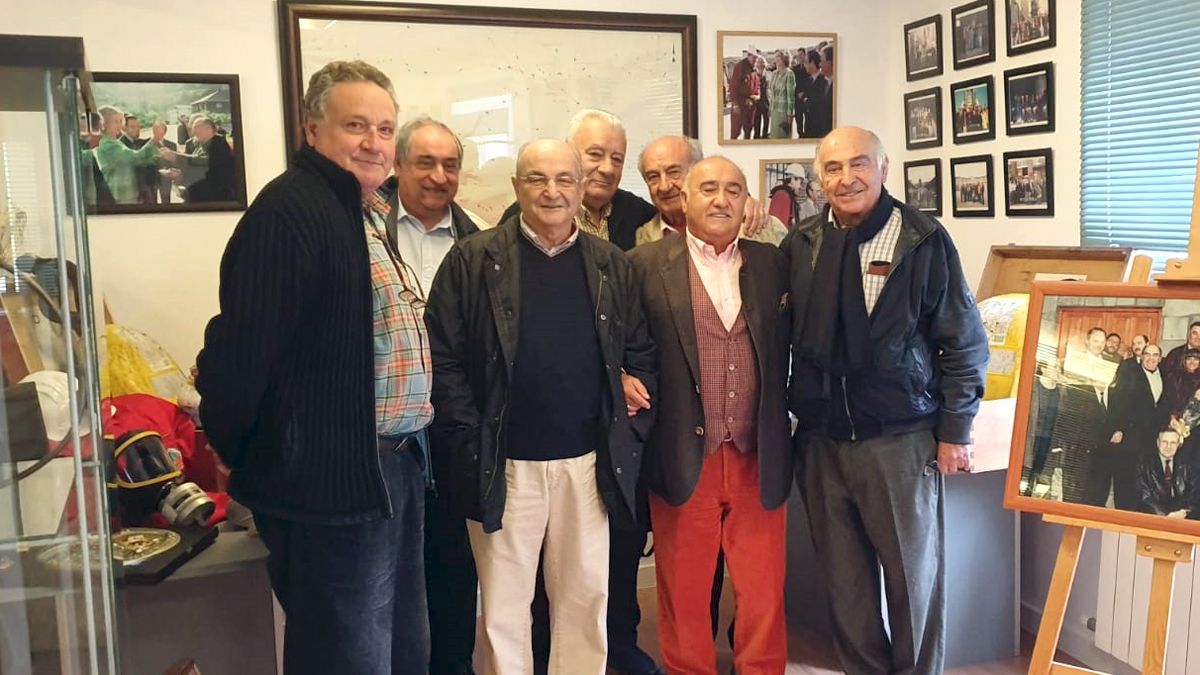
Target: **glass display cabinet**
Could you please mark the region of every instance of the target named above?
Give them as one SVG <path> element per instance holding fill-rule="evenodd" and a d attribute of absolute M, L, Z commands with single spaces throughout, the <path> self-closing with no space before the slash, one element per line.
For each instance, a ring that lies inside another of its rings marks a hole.
<path fill-rule="evenodd" d="M 0 673 L 115 673 L 117 668 L 113 577 L 103 447 L 100 428 L 96 328 L 89 274 L 85 194 L 96 166 L 86 142 L 96 122 L 81 38 L 0 35 L 0 362 L 4 394 L 0 403 Z"/>

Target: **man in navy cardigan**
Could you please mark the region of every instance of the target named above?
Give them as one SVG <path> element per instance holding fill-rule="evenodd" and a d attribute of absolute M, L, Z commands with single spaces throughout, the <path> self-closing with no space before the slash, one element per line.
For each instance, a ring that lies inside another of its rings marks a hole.
<path fill-rule="evenodd" d="M 241 219 L 226 248 L 220 269 L 220 312 L 209 324 L 197 363 L 200 412 L 211 443 L 231 472 L 230 493 L 250 509 L 269 553 L 268 570 L 274 590 L 287 615 L 283 668 L 290 674 L 426 675 L 429 657 L 422 545 L 424 490 L 423 430 L 432 418 L 430 357 L 412 279 L 403 278 L 386 245 L 384 221 L 363 203 L 383 183 L 392 166 L 396 120 L 395 96 L 388 77 L 368 63 L 332 61 L 312 76 L 304 101 L 306 141 L 287 170 L 264 188 Z"/>

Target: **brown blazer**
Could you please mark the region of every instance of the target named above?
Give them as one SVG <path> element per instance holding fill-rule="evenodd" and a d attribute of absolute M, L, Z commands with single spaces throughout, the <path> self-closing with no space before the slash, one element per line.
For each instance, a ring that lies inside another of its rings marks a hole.
<path fill-rule="evenodd" d="M 696 488 L 704 460 L 704 414 L 701 402 L 697 343 L 688 274 L 688 255 L 685 237 L 677 236 L 642 245 L 629 252 L 647 323 L 659 352 L 659 389 L 652 405 L 656 420 L 646 444 L 642 471 L 648 488 L 674 507 L 685 503 Z M 743 239 L 738 242 L 744 259 L 739 280 L 745 318 L 755 352 L 760 384 L 757 436 L 761 504 L 770 510 L 785 502 L 792 483 L 793 461 L 786 404 L 786 387 L 791 326 L 786 259 L 777 247 Z"/>

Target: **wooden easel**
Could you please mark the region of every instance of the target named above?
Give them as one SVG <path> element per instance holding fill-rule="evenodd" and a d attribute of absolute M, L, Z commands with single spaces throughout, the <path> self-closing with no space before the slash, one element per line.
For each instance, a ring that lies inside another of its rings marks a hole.
<path fill-rule="evenodd" d="M 1135 535 L 1137 539 L 1137 554 L 1154 560 L 1141 675 L 1161 675 L 1164 667 L 1175 567 L 1177 563 L 1192 562 L 1195 545 L 1200 543 L 1200 537 L 1177 534 L 1052 515 L 1042 515 L 1045 522 L 1061 524 L 1065 527 L 1028 672 L 1032 675 L 1103 675 L 1097 671 L 1055 662 L 1053 658 L 1056 651 L 1082 543 L 1085 528 Z M 1189 285 L 1200 288 L 1200 171 L 1197 171 L 1187 258 L 1168 262 L 1165 273 L 1156 280 L 1159 284 L 1176 286 Z M 1129 283 L 1145 283 L 1149 278 L 1150 260 L 1144 256 L 1136 256 L 1129 277 Z"/>

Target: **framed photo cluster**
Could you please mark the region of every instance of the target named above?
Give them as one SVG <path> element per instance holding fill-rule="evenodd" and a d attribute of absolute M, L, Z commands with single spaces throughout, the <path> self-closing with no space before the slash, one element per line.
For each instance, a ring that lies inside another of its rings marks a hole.
<path fill-rule="evenodd" d="M 904 94 L 905 147 L 910 151 L 942 147 L 946 131 L 955 145 L 994 140 L 1002 118 L 1006 135 L 1015 136 L 1055 131 L 1054 63 L 1046 62 L 1004 70 L 1002 95 L 994 75 L 986 74 L 948 84 L 948 119 L 943 121 L 942 88 L 936 85 Z M 1003 164 L 997 169 L 991 154 L 951 158 L 949 166 L 950 209 L 955 217 L 990 217 L 995 215 L 995 172 L 999 170 L 1006 216 L 1052 216 L 1054 212 L 1052 151 L 1047 149 L 1003 153 Z M 996 0 L 972 0 L 951 9 L 948 23 L 949 61 L 956 71 L 997 61 L 997 31 Z M 1004 31 L 1007 56 L 1013 56 L 1056 46 L 1055 0 L 998 0 L 1005 5 Z M 904 25 L 906 78 L 911 83 L 944 74 L 942 15 L 933 15 Z M 942 215 L 941 159 L 924 159 L 904 163 L 906 200 L 917 209 L 936 215 Z"/>

